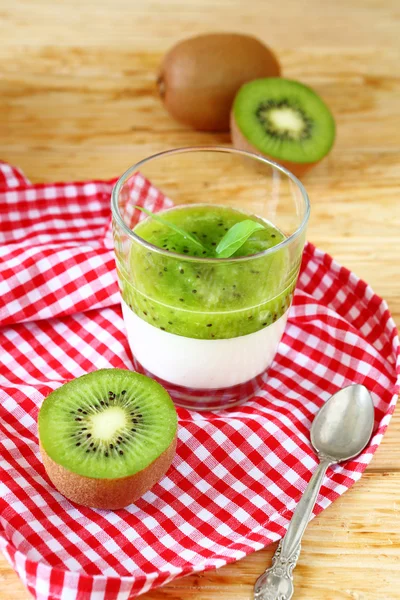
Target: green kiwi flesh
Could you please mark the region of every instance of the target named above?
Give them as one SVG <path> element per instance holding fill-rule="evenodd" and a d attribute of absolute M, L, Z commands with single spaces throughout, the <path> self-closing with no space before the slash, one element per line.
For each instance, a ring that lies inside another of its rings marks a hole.
<path fill-rule="evenodd" d="M 193 205 L 171 209 L 162 213 L 164 219 L 170 220 L 199 239 L 205 247 L 205 251 L 164 225 L 149 219 L 142 221 L 135 229 L 135 233 L 153 245 L 162 249 L 163 253 L 152 251 L 140 244 L 132 244 L 129 276 L 117 256 L 117 265 L 122 294 L 127 305 L 140 317 L 161 330 L 183 336 L 204 339 L 221 339 L 235 337 L 255 332 L 273 323 L 288 309 L 293 294 L 299 263 L 294 266 L 290 264 L 287 247 L 283 247 L 270 254 L 261 254 L 286 239 L 283 233 L 267 222 L 234 209 L 221 206 Z M 234 258 L 252 256 L 250 261 L 215 260 L 215 249 L 227 230 L 235 224 L 249 217 L 263 224 L 264 229 L 254 232 L 241 248 L 234 254 Z M 214 259 L 213 261 L 202 260 L 192 261 L 190 257 Z"/>
<path fill-rule="evenodd" d="M 279 78 L 265 78 L 252 81 L 243 85 L 235 97 L 232 110 L 232 138 L 242 136 L 253 149 L 266 156 L 288 163 L 314 163 L 322 159 L 331 149 L 335 136 L 335 123 L 332 114 L 321 98 L 310 88 L 298 82 Z M 244 148 L 243 144 L 236 144 Z"/>
<path fill-rule="evenodd" d="M 160 384 L 140 374 L 121 369 L 103 369 L 85 375 L 65 384 L 50 394 L 43 402 L 38 419 L 39 435 L 41 447 L 51 460 L 71 472 L 88 478 L 103 479 L 113 479 L 124 478 L 140 473 L 152 464 L 175 440 L 177 428 L 177 415 L 170 396 Z"/>

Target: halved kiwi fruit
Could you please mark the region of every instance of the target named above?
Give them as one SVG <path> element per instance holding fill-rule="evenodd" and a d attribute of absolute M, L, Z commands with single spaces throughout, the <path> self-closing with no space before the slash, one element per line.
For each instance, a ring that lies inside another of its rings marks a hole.
<path fill-rule="evenodd" d="M 264 78 L 252 81 L 242 86 L 236 96 L 233 105 L 231 115 L 231 132 L 233 145 L 238 148 L 258 153 L 277 161 L 296 175 L 300 176 L 323 158 L 331 149 L 335 136 L 335 122 L 330 110 L 318 95 L 310 88 L 298 82 L 279 78 Z"/>
<path fill-rule="evenodd" d="M 170 466 L 175 453 L 177 429 L 177 414 L 170 396 L 162 386 L 148 377 L 122 369 L 103 369 L 85 375 L 65 384 L 53 392 L 45 399 L 39 412 L 38 421 L 40 448 L 43 461 L 47 474 L 58 491 L 73 502 L 94 508 L 109 509 L 123 508 L 138 499 L 162 477 Z"/>

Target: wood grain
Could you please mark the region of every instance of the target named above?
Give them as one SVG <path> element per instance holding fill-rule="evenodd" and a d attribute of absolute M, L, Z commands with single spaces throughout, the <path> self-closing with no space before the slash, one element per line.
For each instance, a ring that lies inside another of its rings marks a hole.
<path fill-rule="evenodd" d="M 277 51 L 286 76 L 313 86 L 332 108 L 339 131 L 333 152 L 303 179 L 313 203 L 308 238 L 370 283 L 377 293 L 386 298 L 396 322 L 400 323 L 399 233 L 400 227 L 399 176 L 400 152 L 400 10 L 398 0 L 338 0 L 334 3 L 311 0 L 281 0 L 279 4 L 257 0 L 250 3 L 239 0 L 125 0 L 72 0 L 56 3 L 49 0 L 0 0 L 0 158 L 21 167 L 32 182 L 115 177 L 138 159 L 164 148 L 197 144 L 229 144 L 229 135 L 194 132 L 171 120 L 158 99 L 155 86 L 156 73 L 163 53 L 180 38 L 207 31 L 237 31 L 256 35 Z M 296 600 L 395 600 L 400 598 L 400 418 L 398 410 L 370 467 L 359 483 L 311 524 L 305 536 L 301 558 L 296 571 Z M 142 597 L 148 600 L 250 600 L 254 581 L 271 560 L 272 547 L 219 570 L 185 578 Z M 2 557 L 0 561 L 0 598 L 6 600 L 27 600 L 28 594 Z"/>

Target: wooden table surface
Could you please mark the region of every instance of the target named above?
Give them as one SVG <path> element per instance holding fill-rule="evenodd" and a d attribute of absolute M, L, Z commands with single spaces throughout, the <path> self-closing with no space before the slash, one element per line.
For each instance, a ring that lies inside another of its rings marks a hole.
<path fill-rule="evenodd" d="M 264 0 L 89 0 L 0 0 L 0 158 L 21 167 L 34 182 L 111 177 L 119 174 L 135 161 L 160 149 L 195 144 L 229 143 L 229 135 L 194 132 L 176 123 L 166 113 L 155 92 L 155 73 L 163 53 L 180 38 L 207 31 L 237 31 L 255 34 L 276 50 L 286 76 L 311 85 L 321 94 L 334 112 L 338 128 L 337 142 L 331 155 L 304 178 L 313 206 L 307 238 L 371 283 L 376 292 L 386 298 L 396 321 L 400 324 L 399 232 L 400 228 L 400 6 L 398 0 L 281 0 L 277 3 Z M 310 524 L 305 536 L 300 561 L 295 572 L 296 600 L 394 600 L 400 597 L 400 414 L 398 410 L 372 463 L 359 483 Z M 145 596 L 146 600 L 250 600 L 254 581 L 270 562 L 274 546 L 218 571 L 186 577 Z M 28 593 L 2 557 L 0 561 L 0 600 L 27 600 Z"/>

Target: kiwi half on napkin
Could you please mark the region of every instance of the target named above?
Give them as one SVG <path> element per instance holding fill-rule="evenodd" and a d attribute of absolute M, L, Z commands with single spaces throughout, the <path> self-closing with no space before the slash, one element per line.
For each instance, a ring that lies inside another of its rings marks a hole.
<path fill-rule="evenodd" d="M 57 490 L 70 500 L 79 504 L 95 508 L 114 509 L 125 507 L 139 498 L 157 482 L 167 471 L 175 454 L 177 430 L 177 413 L 168 392 L 157 382 L 140 374 L 121 369 L 102 369 L 80 377 L 63 385 L 45 399 L 39 412 L 38 422 L 40 449 L 46 472 Z"/>

